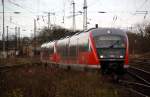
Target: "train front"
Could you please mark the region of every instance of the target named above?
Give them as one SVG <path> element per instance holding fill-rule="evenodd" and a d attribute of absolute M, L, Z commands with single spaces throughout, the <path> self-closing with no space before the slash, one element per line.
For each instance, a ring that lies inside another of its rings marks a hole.
<path fill-rule="evenodd" d="M 96 52 L 99 59 L 100 65 L 101 65 L 101 69 L 102 73 L 110 73 L 114 72 L 118 74 L 123 74 L 125 70 L 128 66 L 128 40 L 127 36 L 125 32 L 119 29 L 96 29 L 92 31 L 94 41 L 95 41 Z"/>

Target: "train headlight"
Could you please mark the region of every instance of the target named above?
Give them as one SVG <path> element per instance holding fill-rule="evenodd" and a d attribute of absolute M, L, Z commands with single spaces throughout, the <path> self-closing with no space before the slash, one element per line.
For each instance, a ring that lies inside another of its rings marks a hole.
<path fill-rule="evenodd" d="M 101 54 L 100 58 L 104 58 L 103 54 L 102 56 Z"/>
<path fill-rule="evenodd" d="M 120 54 L 120 58 L 123 58 L 125 56 L 121 55 Z"/>

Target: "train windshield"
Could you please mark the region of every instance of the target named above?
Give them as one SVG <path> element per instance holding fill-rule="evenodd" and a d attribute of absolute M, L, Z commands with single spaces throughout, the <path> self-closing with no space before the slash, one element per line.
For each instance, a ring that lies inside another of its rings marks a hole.
<path fill-rule="evenodd" d="M 123 37 L 119 36 L 105 35 L 101 36 L 98 36 L 94 37 L 95 42 L 96 46 L 96 48 L 125 48 L 125 42 Z"/>

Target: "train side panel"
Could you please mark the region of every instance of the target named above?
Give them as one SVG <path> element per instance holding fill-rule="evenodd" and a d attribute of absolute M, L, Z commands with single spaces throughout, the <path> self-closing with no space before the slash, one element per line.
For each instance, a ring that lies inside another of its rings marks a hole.
<path fill-rule="evenodd" d="M 57 41 L 56 49 L 57 61 L 58 64 L 71 65 L 71 64 L 79 66 L 85 66 L 83 67 L 87 66 L 92 67 L 96 66 L 97 67 L 99 66 L 99 62 L 96 55 L 93 49 L 94 49 L 94 45 L 91 38 L 90 39 L 89 33 L 80 33 L 82 34 L 72 36 L 72 37 L 60 40 Z"/>
<path fill-rule="evenodd" d="M 125 57 L 124 68 L 128 68 L 129 66 L 129 43 L 127 35 L 126 36 L 126 48 Z"/>

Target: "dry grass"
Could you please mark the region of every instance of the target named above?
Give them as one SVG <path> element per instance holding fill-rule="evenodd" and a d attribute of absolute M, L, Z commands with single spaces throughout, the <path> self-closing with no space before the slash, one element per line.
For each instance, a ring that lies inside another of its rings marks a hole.
<path fill-rule="evenodd" d="M 3 65 L 17 65 L 15 64 L 20 65 L 31 64 L 40 63 L 40 59 L 38 58 L 33 58 L 35 57 L 31 58 L 30 57 L 26 58 L 14 57 L 9 57 L 11 58 L 1 59 L 0 58 L 0 63 L 1 67 Z"/>
<path fill-rule="evenodd" d="M 32 66 L 28 65 L 27 66 L 19 68 L 13 68 L 6 72 L 0 72 L 0 97 L 127 97 L 131 96 L 130 92 L 126 91 L 127 90 L 122 87 L 118 85 L 111 82 L 110 77 L 102 77 L 99 73 L 95 72 L 87 72 L 71 70 L 69 71 L 59 68 L 52 67 L 48 66 L 46 67 L 43 65 L 36 65 Z M 17 64 L 32 64 L 38 61 L 34 59 L 20 58 L 16 58 L 18 59 L 9 59 L 5 62 L 8 64 L 12 63 Z"/>
<path fill-rule="evenodd" d="M 80 71 L 76 71 L 72 70 L 68 71 L 67 70 L 49 67 L 39 66 L 33 66 L 31 67 L 27 67 L 15 69 L 13 69 L 9 71 L 0 73 L 0 97 L 127 97 L 129 96 L 129 92 L 125 91 L 126 90 L 116 84 L 114 84 L 101 77 L 100 74 Z"/>

